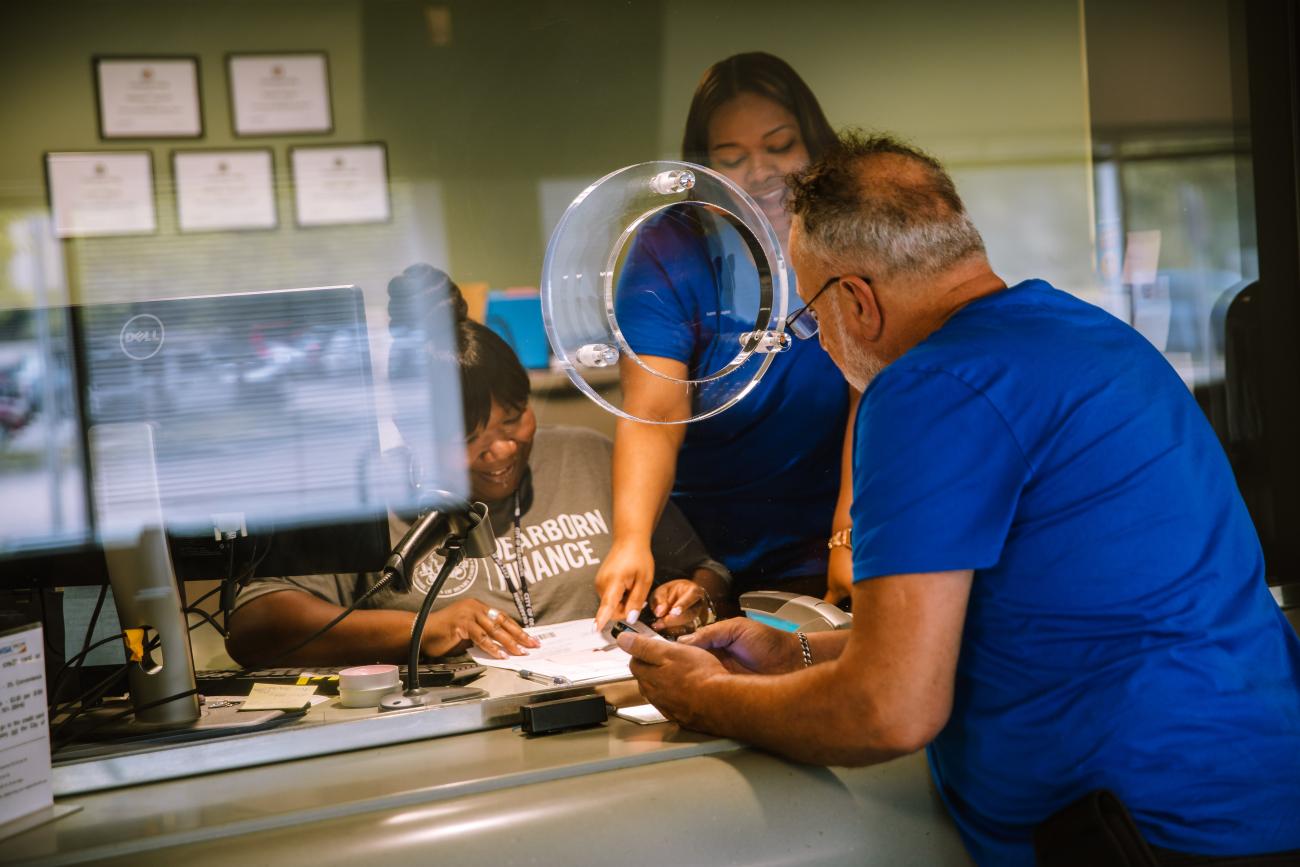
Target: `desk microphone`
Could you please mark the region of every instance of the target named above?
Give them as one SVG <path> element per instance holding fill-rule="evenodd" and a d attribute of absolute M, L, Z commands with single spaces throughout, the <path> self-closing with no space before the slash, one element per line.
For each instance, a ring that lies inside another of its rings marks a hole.
<path fill-rule="evenodd" d="M 450 529 L 451 519 L 447 511 L 429 511 L 417 518 L 393 548 L 382 570 L 382 575 L 388 578 L 389 585 L 394 592 L 405 593 L 411 589 L 410 572 L 426 557 L 430 554 Z"/>
<path fill-rule="evenodd" d="M 410 589 L 408 571 L 433 549 L 437 539 L 445 535 L 441 547 L 436 549 L 445 559 L 426 595 L 413 624 L 409 647 L 406 690 L 383 697 L 380 710 L 399 710 L 483 697 L 486 691 L 471 687 L 447 687 L 421 688 L 418 684 L 418 666 L 424 628 L 433 603 L 447 579 L 466 556 L 477 558 L 490 557 L 495 551 L 495 537 L 491 527 L 488 507 L 480 502 L 469 504 L 461 502 L 420 516 L 395 547 L 384 570 L 395 588 Z"/>

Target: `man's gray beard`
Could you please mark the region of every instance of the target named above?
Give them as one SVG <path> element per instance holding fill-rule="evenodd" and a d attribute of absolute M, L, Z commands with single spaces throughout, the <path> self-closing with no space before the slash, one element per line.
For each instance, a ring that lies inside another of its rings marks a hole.
<path fill-rule="evenodd" d="M 872 354 L 850 338 L 841 321 L 827 317 L 827 321 L 822 326 L 833 330 L 838 344 L 845 356 L 843 364 L 837 363 L 846 381 L 860 393 L 865 391 L 870 382 L 883 370 L 887 362 Z"/>
<path fill-rule="evenodd" d="M 856 344 L 850 343 L 845 345 L 846 357 L 842 372 L 847 382 L 860 393 L 864 392 L 873 379 L 885 368 L 886 362 L 871 354 Z"/>

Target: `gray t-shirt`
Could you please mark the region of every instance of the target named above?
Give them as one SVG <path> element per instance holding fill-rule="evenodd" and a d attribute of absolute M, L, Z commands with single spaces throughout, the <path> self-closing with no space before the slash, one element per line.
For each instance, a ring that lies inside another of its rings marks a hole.
<path fill-rule="evenodd" d="M 594 616 L 600 602 L 593 581 L 610 548 L 612 519 L 611 441 L 595 431 L 566 427 L 541 427 L 537 431 L 529 461 L 530 475 L 521 487 L 521 500 L 525 507 L 520 524 L 520 551 L 514 551 L 513 497 L 490 505 L 498 559 L 514 577 L 521 571 L 527 583 L 537 623 L 557 622 Z M 705 567 L 730 580 L 726 567 L 710 558 L 683 515 L 669 502 L 652 539 L 657 582 L 691 576 L 696 568 Z M 522 621 L 496 563 L 489 559 L 466 559 L 448 578 L 433 606 L 433 611 L 464 598 L 476 598 Z M 303 590 L 334 604 L 345 607 L 380 579 L 377 573 L 254 579 L 239 593 L 236 607 L 265 594 L 285 590 Z M 363 603 L 361 608 L 418 610 L 444 559 L 435 553 L 418 564 L 411 577 L 412 590 L 404 594 L 382 589 Z M 393 517 L 389 529 L 395 543 L 408 527 Z"/>

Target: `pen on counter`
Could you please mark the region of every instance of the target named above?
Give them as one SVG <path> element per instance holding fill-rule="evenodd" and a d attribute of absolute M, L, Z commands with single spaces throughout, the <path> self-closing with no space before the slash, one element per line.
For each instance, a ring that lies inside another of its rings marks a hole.
<path fill-rule="evenodd" d="M 550 676 L 526 670 L 518 670 L 518 676 L 536 683 L 547 685 L 566 685 L 570 683 L 569 678 L 561 676 Z"/>

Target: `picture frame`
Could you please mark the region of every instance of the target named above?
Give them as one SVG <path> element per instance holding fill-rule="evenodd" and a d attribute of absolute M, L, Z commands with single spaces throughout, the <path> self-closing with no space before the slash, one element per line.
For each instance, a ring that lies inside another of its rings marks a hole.
<path fill-rule="evenodd" d="M 233 231 L 264 231 L 279 228 L 279 218 L 275 179 L 274 152 L 269 148 L 228 148 L 224 149 L 180 149 L 171 151 L 171 159 L 178 230 L 182 233 Z"/>
<path fill-rule="evenodd" d="M 391 222 L 392 212 L 386 144 L 380 142 L 297 146 L 289 148 L 289 163 L 292 176 L 296 226 L 306 228 L 311 227 Z"/>
<path fill-rule="evenodd" d="M 333 111 L 328 56 L 324 51 L 288 51 L 284 52 L 233 52 L 225 55 L 232 130 L 236 137 L 296 135 L 327 135 L 333 132 Z"/>
<path fill-rule="evenodd" d="M 156 190 L 154 182 L 152 151 L 123 151 L 73 151 L 47 152 L 43 155 L 48 200 L 55 236 L 61 239 L 129 235 L 152 235 L 158 233 Z"/>
<path fill-rule="evenodd" d="M 95 55 L 92 60 L 99 137 L 103 140 L 132 139 L 198 139 L 204 135 L 198 56 L 187 55 L 128 56 Z"/>

